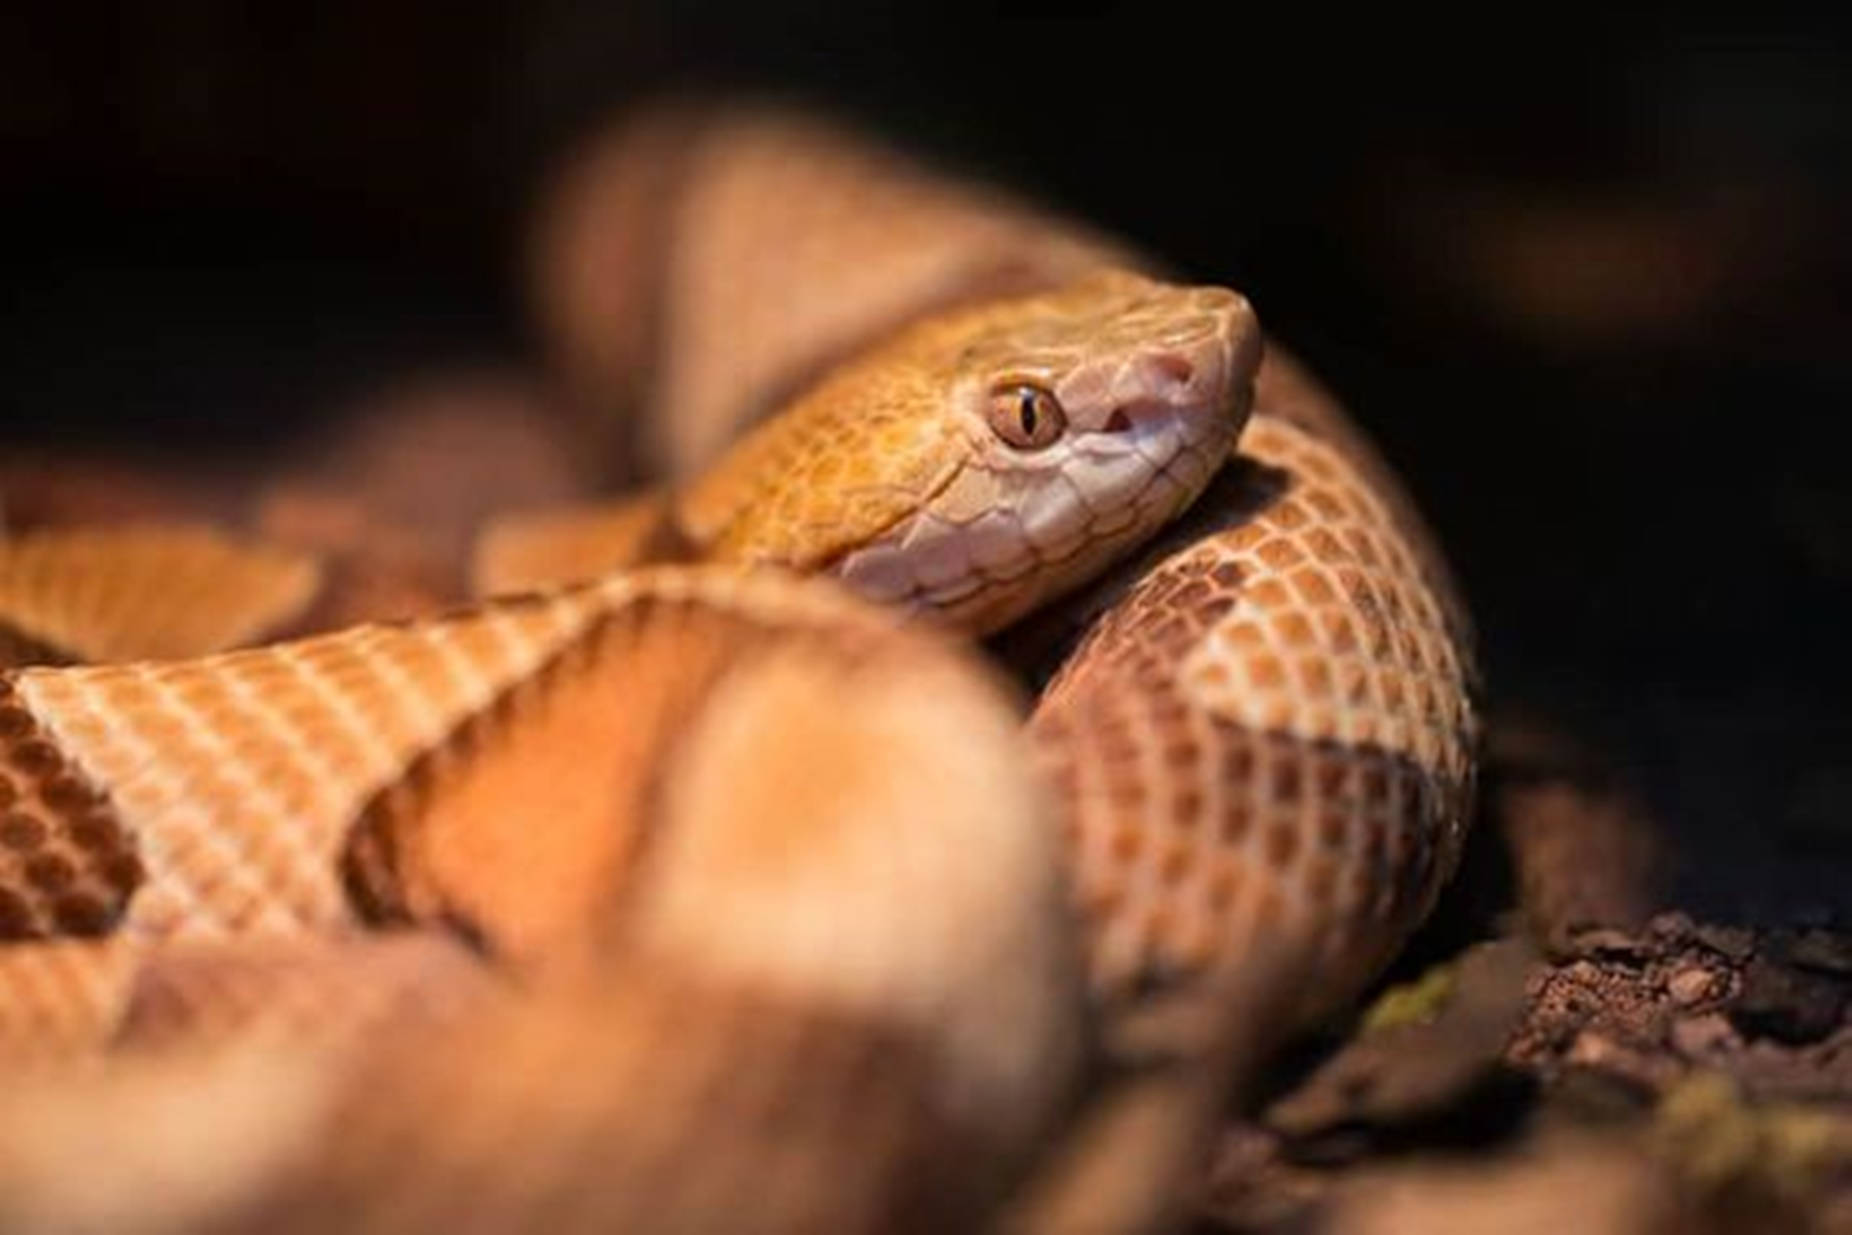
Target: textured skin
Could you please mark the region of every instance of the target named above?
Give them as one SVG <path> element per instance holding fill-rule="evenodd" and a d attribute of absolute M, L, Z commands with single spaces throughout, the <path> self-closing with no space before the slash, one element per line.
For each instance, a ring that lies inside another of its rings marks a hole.
<path fill-rule="evenodd" d="M 449 1215 L 469 1229 L 509 1229 L 538 1206 L 576 1230 L 634 1211 L 654 1229 L 704 1229 L 752 1196 L 742 1229 L 891 1229 L 897 1214 L 924 1230 L 984 1211 L 1024 1168 L 1076 1079 L 1081 974 L 1062 906 L 1051 822 L 1008 696 L 962 654 L 824 586 L 722 570 L 662 569 L 545 600 L 509 601 L 450 623 L 374 628 L 170 667 L 162 693 L 111 698 L 110 668 L 21 673 L 44 731 L 80 733 L 100 697 L 133 738 L 71 748 L 71 771 L 95 785 L 151 858 L 146 881 L 116 937 L 144 954 L 134 973 L 102 949 L 76 958 L 67 942 L 6 951 L 40 963 L 2 973 L 11 994 L 56 991 L 75 960 L 96 1035 L 142 1053 L 189 1025 L 193 1042 L 261 1022 L 269 1041 L 295 1042 L 262 1087 L 226 1092 L 188 1068 L 169 1075 L 212 1098 L 181 1121 L 253 1135 L 228 1099 L 275 1103 L 263 1124 L 276 1146 L 244 1145 L 204 1200 L 183 1191 L 163 1205 L 202 1205 L 233 1229 L 425 1229 Z M 299 655 L 320 668 L 278 697 L 260 759 L 279 786 L 352 734 L 397 750 L 392 766 L 328 759 L 301 781 L 301 851 L 245 862 L 211 850 L 218 833 L 275 831 L 262 814 L 200 818 L 201 802 L 238 812 L 250 789 L 223 785 L 222 746 L 252 727 L 246 676 Z M 389 949 L 350 932 L 358 922 L 457 929 L 521 988 L 513 1005 L 492 986 L 460 992 L 462 1014 L 381 1021 L 395 991 L 455 991 L 457 967 L 423 943 Z M 0 1214 L 33 1216 L 31 1162 L 92 1161 L 126 1114 L 99 1099 L 101 1125 L 54 1126 L 66 1152 L 0 1160 Z M 331 964 L 351 982 L 371 971 L 372 1004 L 313 979 Z M 0 1100 L 0 1144 L 34 1101 L 31 1089 Z M 529 822 L 551 791 L 561 863 Z M 336 999 L 345 1016 L 291 1015 L 306 993 Z M 151 772 L 183 791 L 136 797 Z M 252 879 L 245 894 L 218 898 L 213 880 Z M 401 673 L 395 700 L 365 684 Z M 160 731 L 161 755 L 125 753 Z M 130 1096 L 142 1062 L 120 1054 Z M 533 756 L 560 747 L 573 773 Z M 225 911 L 272 902 L 276 916 Z M 919 774 L 946 788 L 920 796 Z M 202 700 L 176 719 L 175 698 Z"/>
<path fill-rule="evenodd" d="M 13 851 L 26 859 L 25 878 L 8 882 L 5 894 L 37 911 L 32 923 L 9 913 L 11 938 L 34 935 L 37 916 L 97 910 L 54 879 L 33 879 L 30 860 L 51 843 L 86 852 L 133 848 L 144 874 L 140 883 L 103 902 L 89 934 L 112 926 L 154 936 L 334 928 L 352 920 L 333 863 L 353 815 L 372 793 L 401 774 L 407 761 L 538 666 L 587 619 L 589 606 L 580 596 L 564 596 L 411 627 L 367 626 L 304 641 L 190 661 L 19 672 L 6 680 L 12 724 L 31 726 L 31 735 L 9 744 L 0 765 L 46 836 L 29 835 Z M 88 843 L 92 830 L 110 832 L 106 846 Z"/>
<path fill-rule="evenodd" d="M 1125 272 L 1103 271 L 1053 291 L 998 300 L 930 316 L 841 365 L 667 498 L 661 524 L 649 528 L 650 498 L 506 521 L 491 529 L 478 558 L 477 578 L 488 590 L 569 580 L 581 571 L 661 556 L 835 575 L 868 598 L 931 615 L 946 626 L 987 634 L 1077 584 L 1171 519 L 1202 490 L 1245 419 L 1261 340 L 1246 300 L 1222 288 L 1175 286 Z M 1026 382 L 1050 392 L 1064 410 L 1066 431 L 1042 449 L 1023 449 L 1001 440 L 986 420 L 992 400 Z"/>
<path fill-rule="evenodd" d="M 1029 726 L 1066 810 L 1075 893 L 1090 924 L 1092 987 L 1107 1006 L 1137 1018 L 1190 991 L 1205 973 L 1252 963 L 1255 952 L 1303 938 L 1315 980 L 1303 987 L 1299 1016 L 1330 1010 L 1370 977 L 1424 914 L 1456 861 L 1470 811 L 1478 730 L 1468 632 L 1450 581 L 1397 488 L 1387 488 L 1353 440 L 1320 432 L 1299 408 L 1330 406 L 1288 366 L 1278 364 L 1264 376 L 1255 417 L 1233 462 L 1188 520 L 1121 573 L 1136 581 L 1106 610 L 1045 692 Z"/>
<path fill-rule="evenodd" d="M 162 525 L 35 530 L 12 538 L 0 536 L 0 665 L 198 656 L 271 633 L 302 612 L 320 586 L 320 571 L 307 555 L 236 542 L 204 526 Z"/>
<path fill-rule="evenodd" d="M 1213 1112 L 1218 1042 L 1256 1051 L 1282 1028 L 1352 995 L 1419 918 L 1456 857 L 1471 790 L 1476 721 L 1465 615 L 1412 505 L 1336 406 L 1273 356 L 1236 459 L 1174 530 L 1052 624 L 1104 615 L 1049 688 L 1030 725 L 1033 757 L 1000 714 L 958 709 L 956 677 L 899 682 L 875 741 L 907 736 L 906 751 L 862 749 L 852 690 L 772 666 L 742 700 L 729 684 L 740 651 L 793 638 L 826 661 L 888 636 L 821 595 L 717 568 L 624 575 L 456 616 L 180 664 L 27 671 L 6 677 L 0 761 L 22 826 L 0 871 L 0 917 L 18 940 L 115 931 L 97 944 L 34 944 L 89 1015 L 51 1017 L 76 1041 L 120 1038 L 164 949 L 399 926 L 452 931 L 530 983 L 531 1002 L 362 1053 L 355 1081 L 314 1079 L 295 1126 L 342 1128 L 277 1152 L 292 1165 L 243 1193 L 234 1229 L 309 1215 L 397 1230 L 479 1218 L 485 1230 L 559 1214 L 568 1228 L 635 1212 L 638 1179 L 652 1189 L 648 1218 L 697 1230 L 721 1213 L 776 1229 L 886 1229 L 919 1180 L 895 1164 L 920 1162 L 976 1187 L 928 1225 L 964 1225 L 998 1198 L 979 1162 L 1018 1170 L 1069 1088 L 1063 968 L 1028 767 L 1051 774 L 1104 1044 L 1135 1094 L 1075 1160 L 1126 1161 L 1127 1137 L 1164 1131 L 1122 1195 L 1142 1214 Z M 683 477 L 656 542 L 725 567 L 759 563 L 834 574 L 867 593 L 988 632 L 1100 569 L 1188 502 L 1229 447 L 1258 355 L 1252 319 L 1238 296 L 1090 269 L 1127 256 L 829 132 L 779 119 L 724 123 L 674 158 L 673 245 L 624 285 L 658 288 L 658 395 L 692 420 L 655 422 Z M 1030 490 L 1065 495 L 1045 518 L 986 459 L 966 381 L 1026 365 L 1059 391 L 1079 432 Z M 1187 444 L 1134 462 L 1122 488 L 1078 447 L 1087 436 L 1134 438 L 1113 417 L 1165 401 Z M 546 1062 L 577 1043 L 612 1041 L 596 1084 L 561 1083 Z M 790 387 L 804 392 L 711 467 L 704 457 Z M 490 1166 L 510 1138 L 530 1144 L 541 1186 Z M 1056 1185 L 1026 1222 L 1091 1211 Z M 1168 1094 L 1139 1100 L 1138 1070 L 1168 1058 Z M 767 1090 L 770 1116 L 730 1085 L 732 1059 Z M 464 1081 L 482 1057 L 506 1058 L 506 1087 Z M 16 989 L 55 989 L 27 963 L 0 973 Z M 798 1163 L 841 1160 L 840 1179 L 814 1180 Z M 871 277 L 867 258 L 890 255 L 905 277 Z M 676 1174 L 697 1154 L 713 1192 Z M 122 983 L 119 940 L 145 953 Z M 897 323 L 945 304 L 964 307 L 894 332 Z M 819 794 L 793 773 L 822 768 L 832 777 Z M 992 305 L 997 285 L 1045 290 Z M 566 318 L 605 303 L 564 296 Z M 619 1163 L 608 1186 L 586 1163 Z"/>
<path fill-rule="evenodd" d="M 100 1045 L 124 1011 L 142 953 L 122 936 L 105 939 L 70 939 L 14 945 L 0 949 L 0 1065 L 15 1070 L 34 1061 L 68 1062 Z"/>
<path fill-rule="evenodd" d="M 1122 562 L 1092 595 L 1042 610 L 1001 646 L 1018 663 L 1037 660 L 1044 676 L 1082 630 L 1148 573 L 1154 576 L 1077 658 L 1035 721 L 1038 744 L 1068 797 L 1078 888 L 1102 999 L 1124 1006 L 1129 991 L 1190 990 L 1173 977 L 1243 962 L 1278 933 L 1297 926 L 1316 938 L 1298 985 L 1307 992 L 1299 1016 L 1344 1002 L 1400 943 L 1451 870 L 1470 811 L 1478 727 L 1470 622 L 1431 533 L 1393 473 L 1336 402 L 1270 343 L 1238 459 L 1157 546 Z M 649 422 L 673 471 L 703 470 L 715 447 L 763 413 L 765 389 L 819 370 L 889 327 L 891 304 L 867 272 L 889 261 L 917 307 L 985 296 L 994 284 L 1065 287 L 1094 265 L 1154 265 L 1065 222 L 956 180 L 932 179 L 851 133 L 777 111 L 712 118 L 682 145 L 702 152 L 678 167 L 665 211 L 674 216 L 687 200 L 735 203 L 701 215 L 705 231 L 665 227 L 651 276 L 666 315 L 695 323 L 740 323 L 750 362 L 737 361 L 737 339 L 701 347 L 661 338 Z M 573 248 L 590 269 L 539 262 L 541 312 L 562 319 L 563 364 L 607 403 L 621 402 L 600 363 L 572 341 L 617 336 L 612 306 L 586 293 L 594 276 L 609 295 L 622 272 L 590 244 Z M 687 131 L 688 113 L 656 114 L 601 146 L 543 213 L 543 255 L 565 219 L 589 219 L 626 176 L 625 145 L 641 132 Z M 931 239 L 890 253 L 866 227 L 881 214 L 852 207 L 878 200 Z M 816 241 L 786 213 L 809 209 L 836 220 Z M 745 183 L 764 184 L 773 208 L 744 206 Z M 1164 556 L 1207 538 L 1188 561 L 1163 566 Z M 844 306 L 868 308 L 857 333 Z M 699 373 L 681 384 L 662 369 Z M 1185 889 L 1172 904 L 1168 879 Z"/>
<path fill-rule="evenodd" d="M 453 926 L 502 957 L 547 957 L 595 935 L 595 921 L 641 851 L 648 818 L 664 807 L 663 766 L 736 660 L 782 642 L 825 648 L 850 663 L 891 641 L 911 655 L 918 640 L 893 633 L 892 620 L 825 589 L 729 570 L 659 568 L 545 596 L 504 601 L 444 621 L 355 628 L 319 638 L 171 664 L 22 670 L 2 678 L 5 781 L 15 789 L 7 904 L 25 907 L 8 920 L 11 940 L 113 932 L 145 945 L 346 933 L 366 921 Z M 93 890 L 74 854 L 119 853 L 135 859 L 118 880 L 104 858 Z M 991 785 L 1000 819 L 1029 811 L 1025 788 Z M 916 674 L 915 690 L 969 692 L 948 669 L 938 679 Z M 989 722 L 1000 749 L 992 763 L 1018 742 L 1006 720 Z M 948 885 L 1004 889 L 1012 879 L 996 874 Z M 56 858 L 72 869 L 52 878 L 35 873 L 38 858 Z M 977 758 L 960 743 L 949 742 L 943 759 Z M 703 821 L 722 813 L 718 802 L 690 813 Z M 998 845 L 1021 825 L 998 822 Z"/>

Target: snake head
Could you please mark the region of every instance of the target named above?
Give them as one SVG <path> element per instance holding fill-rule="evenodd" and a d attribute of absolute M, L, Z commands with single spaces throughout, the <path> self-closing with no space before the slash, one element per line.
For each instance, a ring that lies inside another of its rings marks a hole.
<path fill-rule="evenodd" d="M 1051 292 L 985 302 L 926 318 L 838 370 L 748 437 L 683 497 L 676 513 L 686 535 L 709 557 L 834 574 L 868 598 L 919 610 L 960 629 L 987 633 L 1084 580 L 1182 511 L 1224 461 L 1247 414 L 1261 351 L 1259 326 L 1245 299 L 1223 288 L 1177 286 L 1122 272 L 1103 272 Z"/>

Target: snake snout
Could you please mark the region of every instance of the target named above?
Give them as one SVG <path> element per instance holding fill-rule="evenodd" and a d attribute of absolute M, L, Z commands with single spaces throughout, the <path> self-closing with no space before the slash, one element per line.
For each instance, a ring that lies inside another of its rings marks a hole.
<path fill-rule="evenodd" d="M 1263 331 L 1251 303 L 1243 296 L 1229 289 L 1211 286 L 1194 289 L 1195 303 L 1211 322 L 1211 332 L 1217 341 L 1227 385 L 1237 387 L 1252 382 L 1261 363 Z"/>
<path fill-rule="evenodd" d="M 1096 414 L 1091 427 L 1101 435 L 1139 440 L 1167 436 L 1180 430 L 1191 441 L 1214 433 L 1231 406 L 1233 388 L 1250 380 L 1246 373 L 1237 371 L 1227 340 L 1219 332 L 1204 331 L 1187 340 L 1169 340 L 1124 360 L 1110 388 L 1111 395 Z"/>
<path fill-rule="evenodd" d="M 1105 427 L 1131 428 L 1141 416 L 1182 413 L 1214 414 L 1226 405 L 1232 387 L 1251 381 L 1251 373 L 1242 363 L 1229 335 L 1219 331 L 1206 331 L 1186 341 L 1171 341 L 1136 358 L 1116 393 L 1119 397 Z"/>
<path fill-rule="evenodd" d="M 1195 363 L 1189 356 L 1179 353 L 1161 353 L 1148 358 L 1146 363 L 1159 382 L 1167 380 L 1178 387 L 1186 387 L 1193 380 L 1196 368 Z"/>

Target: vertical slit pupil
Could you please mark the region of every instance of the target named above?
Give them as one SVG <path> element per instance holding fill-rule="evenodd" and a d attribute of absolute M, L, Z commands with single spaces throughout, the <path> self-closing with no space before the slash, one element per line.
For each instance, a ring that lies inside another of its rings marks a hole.
<path fill-rule="evenodd" d="M 1025 390 L 1021 393 L 1019 409 L 1021 426 L 1025 435 L 1033 436 L 1036 428 L 1037 420 L 1034 391 Z"/>

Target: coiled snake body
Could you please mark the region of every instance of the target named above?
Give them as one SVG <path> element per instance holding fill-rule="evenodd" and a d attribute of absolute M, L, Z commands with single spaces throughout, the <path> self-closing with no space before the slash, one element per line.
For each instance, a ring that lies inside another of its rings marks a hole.
<path fill-rule="evenodd" d="M 72 1198 L 68 1163 L 78 1152 L 172 1164 L 128 1133 L 155 1103 L 178 1104 L 228 1162 L 175 1188 L 165 1228 L 510 1226 L 930 1230 L 994 1215 L 1025 1226 L 1073 1224 L 1061 1164 L 1096 1190 L 1088 1224 L 1150 1220 L 1169 1159 L 1104 1201 L 1139 1129 L 1179 1154 L 1214 1106 L 1073 1149 L 1090 1056 L 1130 1072 L 1169 1059 L 1210 1095 L 1235 1056 L 1355 994 L 1423 914 L 1456 858 L 1470 802 L 1475 723 L 1466 617 L 1411 502 L 1330 400 L 1261 338 L 1240 296 L 1166 282 L 1135 254 L 800 118 L 666 112 L 588 154 L 543 217 L 537 261 L 562 371 L 595 393 L 655 343 L 656 450 L 679 480 L 661 498 L 507 523 L 485 541 L 478 572 L 501 597 L 449 616 L 362 627 L 199 658 L 14 669 L 0 678 L 0 1036 L 13 1057 L 107 1055 L 103 1072 L 35 1071 L 0 1108 L 0 1218 L 82 1227 L 123 1221 L 121 1197 Z M 314 589 L 300 562 L 154 532 L 141 542 L 20 537 L 0 551 L 0 619 L 28 660 L 136 656 L 95 562 L 166 552 L 201 567 L 224 621 L 149 621 L 164 640 L 243 641 Z M 1060 666 L 1022 727 L 1007 687 L 938 631 L 989 634 L 1015 624 L 996 646 Z"/>

